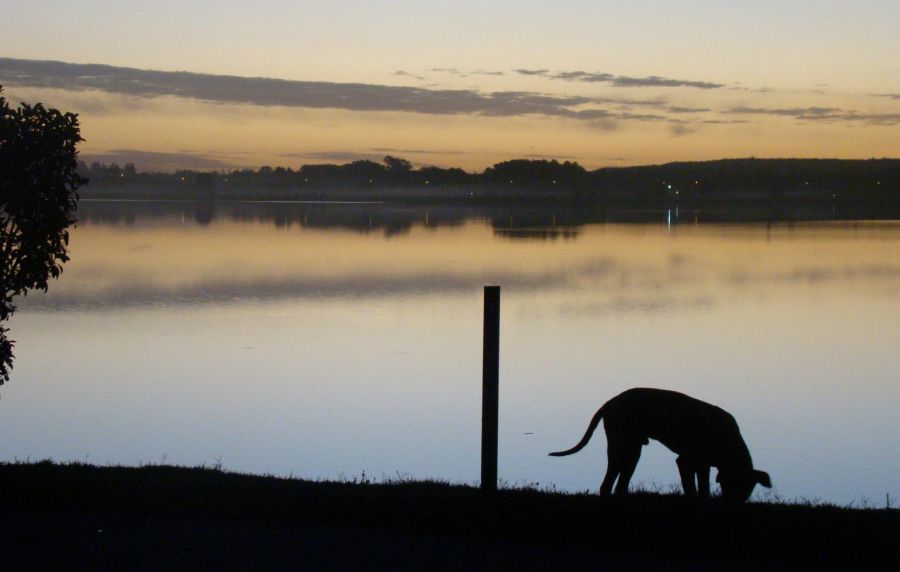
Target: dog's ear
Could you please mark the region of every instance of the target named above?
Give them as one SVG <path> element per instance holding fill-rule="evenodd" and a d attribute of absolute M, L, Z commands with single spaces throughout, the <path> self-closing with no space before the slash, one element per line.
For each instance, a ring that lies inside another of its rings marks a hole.
<path fill-rule="evenodd" d="M 766 472 L 758 470 L 754 470 L 754 478 L 756 482 L 767 488 L 771 488 L 772 486 L 769 474 Z"/>

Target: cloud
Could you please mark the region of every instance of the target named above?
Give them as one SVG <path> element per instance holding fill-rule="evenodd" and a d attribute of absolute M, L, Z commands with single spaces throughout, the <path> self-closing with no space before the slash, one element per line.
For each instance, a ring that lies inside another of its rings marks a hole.
<path fill-rule="evenodd" d="M 507 74 L 503 71 L 478 69 L 474 70 L 461 70 L 457 68 L 433 68 L 429 71 L 440 73 L 444 73 L 464 78 L 464 77 L 481 75 L 482 76 L 503 76 Z"/>
<path fill-rule="evenodd" d="M 703 124 L 718 125 L 728 125 L 745 124 L 750 122 L 747 120 L 731 120 L 709 119 L 704 119 L 699 122 Z"/>
<path fill-rule="evenodd" d="M 0 85 L 4 90 L 4 94 L 8 100 L 15 102 L 25 101 L 26 102 L 41 101 L 50 106 L 80 113 L 102 116 L 118 114 L 124 112 L 133 113 L 137 111 L 151 110 L 155 104 L 150 99 L 138 97 L 103 93 L 97 91 L 50 89 L 20 85 L 9 82 L 7 77 L 4 73 L 0 61 Z"/>
<path fill-rule="evenodd" d="M 732 108 L 727 111 L 728 113 L 741 114 L 754 114 L 771 115 L 793 117 L 800 119 L 833 119 L 839 117 L 844 113 L 840 108 L 811 107 L 799 108 L 755 108 L 742 106 Z"/>
<path fill-rule="evenodd" d="M 549 79 L 590 83 L 607 83 L 616 87 L 687 87 L 701 89 L 717 89 L 725 86 L 723 84 L 705 81 L 684 80 L 667 78 L 655 75 L 643 77 L 619 76 L 607 73 L 578 71 L 565 71 L 553 73 L 546 69 L 516 69 L 515 72 L 521 75 L 545 77 Z"/>
<path fill-rule="evenodd" d="M 546 76 L 549 74 L 549 70 L 545 69 L 538 69 L 534 70 L 528 69 L 515 69 L 514 72 L 521 75 L 538 76 Z"/>
<path fill-rule="evenodd" d="M 140 98 L 168 96 L 218 103 L 309 108 L 326 108 L 356 111 L 386 111 L 441 115 L 478 115 L 496 117 L 540 115 L 592 120 L 596 115 L 609 116 L 606 110 L 580 110 L 572 109 L 597 102 L 589 97 L 577 96 L 557 96 L 521 91 L 507 91 L 484 93 L 469 89 L 431 89 L 415 87 L 346 83 L 295 81 L 177 72 L 152 71 L 95 64 L 73 64 L 51 61 L 19 60 L 0 57 L 0 81 L 11 86 L 102 92 Z"/>
<path fill-rule="evenodd" d="M 596 97 L 591 99 L 593 103 L 602 104 L 611 104 L 623 106 L 629 106 L 652 107 L 663 108 L 667 106 L 667 102 L 664 98 L 644 99 L 618 98 L 603 97 Z"/>
<path fill-rule="evenodd" d="M 396 148 L 379 147 L 370 149 L 374 152 L 390 154 L 431 155 L 461 155 L 466 153 L 464 151 L 456 150 L 437 150 L 415 149 L 404 149 Z"/>
<path fill-rule="evenodd" d="M 711 110 L 708 108 L 696 108 L 676 106 L 670 106 L 665 109 L 670 113 L 680 114 L 691 113 L 695 113 L 708 112 Z"/>
<path fill-rule="evenodd" d="M 171 97 L 210 103 L 314 109 L 335 109 L 366 112 L 396 112 L 451 116 L 511 117 L 538 116 L 563 118 L 584 123 L 590 127 L 611 130 L 626 122 L 682 124 L 690 117 L 693 124 L 746 122 L 749 115 L 793 118 L 800 121 L 859 123 L 883 126 L 900 125 L 900 113 L 882 112 L 871 113 L 833 107 L 734 107 L 721 110 L 670 104 L 665 97 L 643 98 L 592 97 L 583 95 L 550 94 L 528 91 L 499 91 L 489 92 L 467 89 L 302 81 L 146 70 L 94 64 L 72 64 L 60 62 L 0 58 L 0 82 L 18 93 L 52 88 L 82 104 L 70 108 L 96 115 L 119 112 L 126 101 L 128 109 L 153 105 L 154 98 Z M 713 89 L 723 85 L 651 76 L 642 78 L 580 71 L 552 72 L 546 69 L 523 69 L 511 72 L 520 75 L 579 82 L 602 82 L 616 86 L 681 86 Z M 475 73 L 490 75 L 501 73 L 488 70 L 465 71 L 454 68 L 435 68 L 431 70 L 460 75 Z M 325 160 L 355 160 L 369 155 L 354 153 L 340 156 L 321 156 Z M 399 76 L 420 77 L 399 69 L 395 74 Z M 880 94 L 882 98 L 897 99 L 900 94 Z M 220 158 L 201 156 L 192 159 L 215 161 Z"/>
<path fill-rule="evenodd" d="M 233 164 L 221 157 L 192 151 L 172 152 L 157 152 L 132 149 L 115 149 L 110 151 L 81 154 L 79 158 L 87 164 L 94 162 L 107 163 L 117 163 L 121 165 L 133 163 L 139 171 L 169 171 L 181 169 L 219 169 L 229 167 Z"/>
<path fill-rule="evenodd" d="M 408 77 L 413 78 L 419 80 L 425 80 L 424 76 L 420 76 L 403 70 L 398 70 L 392 75 L 403 77 Z"/>
<path fill-rule="evenodd" d="M 678 137 L 688 135 L 694 133 L 696 129 L 691 128 L 686 125 L 678 123 L 670 125 L 670 134 L 674 137 Z"/>
<path fill-rule="evenodd" d="M 786 117 L 790 117 L 806 121 L 858 122 L 863 122 L 871 124 L 888 126 L 900 124 L 900 113 L 861 113 L 857 111 L 829 107 L 773 108 L 733 107 L 722 113 L 745 115 L 766 115 Z"/>
<path fill-rule="evenodd" d="M 622 76 L 618 76 L 610 82 L 615 86 L 622 87 L 688 87 L 700 89 L 717 89 L 725 86 L 724 84 L 702 81 L 679 80 L 666 78 L 658 76 L 651 76 L 640 78 Z"/>
<path fill-rule="evenodd" d="M 754 88 L 750 88 L 739 85 L 736 85 L 728 88 L 730 90 L 737 91 L 741 91 L 753 93 L 762 93 L 762 94 L 775 92 L 774 88 L 768 87 Z"/>
<path fill-rule="evenodd" d="M 852 112 L 843 118 L 848 121 L 861 121 L 876 125 L 889 126 L 900 124 L 900 113 L 860 113 Z"/>
<path fill-rule="evenodd" d="M 522 154 L 521 157 L 527 159 L 550 160 L 564 160 L 576 161 L 580 159 L 580 157 L 569 155 L 551 153 L 547 154 L 532 153 L 528 154 Z"/>
<path fill-rule="evenodd" d="M 281 157 L 319 160 L 333 162 L 351 162 L 361 160 L 372 160 L 380 163 L 381 158 L 375 154 L 371 153 L 364 153 L 345 151 L 318 151 L 314 152 L 307 152 L 285 153 L 280 154 Z"/>
<path fill-rule="evenodd" d="M 900 93 L 891 93 L 889 94 L 872 94 L 876 97 L 887 98 L 894 100 L 900 100 Z"/>
<path fill-rule="evenodd" d="M 680 122 L 680 120 L 673 119 L 659 114 L 644 114 L 625 112 L 610 115 L 609 117 L 618 120 L 649 122 L 661 121 L 666 122 Z"/>

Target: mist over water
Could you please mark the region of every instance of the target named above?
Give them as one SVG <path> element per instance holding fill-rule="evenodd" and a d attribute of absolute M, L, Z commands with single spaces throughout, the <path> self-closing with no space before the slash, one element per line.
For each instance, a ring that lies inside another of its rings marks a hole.
<path fill-rule="evenodd" d="M 575 444 L 597 407 L 623 389 L 640 385 L 679 390 L 734 413 L 758 467 L 771 473 L 777 494 L 845 502 L 900 496 L 900 421 L 895 404 L 900 403 L 900 225 L 894 222 L 844 222 L 705 224 L 703 213 L 650 213 L 630 224 L 544 211 L 474 212 L 374 205 L 215 205 L 204 210 L 190 204 L 84 203 L 63 276 L 46 294 L 28 294 L 10 325 L 17 344 L 15 370 L 0 399 L 0 458 L 78 460 L 100 463 L 222 464 L 226 469 L 314 478 L 404 476 L 474 482 L 479 476 L 482 286 L 502 285 L 500 388 L 500 478 L 508 482 L 551 484 L 566 490 L 596 490 L 605 468 L 605 438 L 600 431 L 585 451 L 563 460 L 546 454 Z M 633 482 L 678 483 L 674 455 L 657 443 L 646 447 Z"/>

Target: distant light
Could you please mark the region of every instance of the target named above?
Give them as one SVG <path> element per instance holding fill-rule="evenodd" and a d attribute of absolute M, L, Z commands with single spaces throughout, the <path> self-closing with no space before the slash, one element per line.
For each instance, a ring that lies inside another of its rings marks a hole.
<path fill-rule="evenodd" d="M 429 182 L 427 179 L 425 182 L 426 185 L 430 183 Z"/>
<path fill-rule="evenodd" d="M 694 181 L 695 185 L 699 184 L 699 181 L 696 180 Z"/>
<path fill-rule="evenodd" d="M 670 184 L 666 187 L 670 190 L 672 189 L 672 185 Z"/>

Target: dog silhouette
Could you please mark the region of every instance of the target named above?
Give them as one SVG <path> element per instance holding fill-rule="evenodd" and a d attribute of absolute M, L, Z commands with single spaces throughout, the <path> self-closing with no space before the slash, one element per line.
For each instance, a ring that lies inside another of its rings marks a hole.
<path fill-rule="evenodd" d="M 721 408 L 678 392 L 648 388 L 636 388 L 627 390 L 606 402 L 593 416 L 581 441 L 569 450 L 550 453 L 551 457 L 572 455 L 585 447 L 602 418 L 608 442 L 608 467 L 600 488 L 600 495 L 610 495 L 615 482 L 615 494 L 627 494 L 630 481 L 641 454 L 641 448 L 652 439 L 657 440 L 678 455 L 677 463 L 685 496 L 709 496 L 710 467 L 718 468 L 717 482 L 721 485 L 723 498 L 741 502 L 749 498 L 756 484 L 771 488 L 771 480 L 766 472 L 754 469 L 751 456 L 733 416 Z"/>

